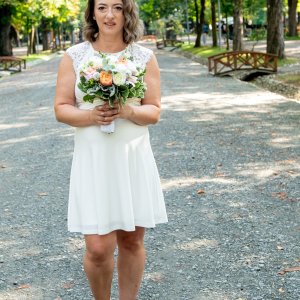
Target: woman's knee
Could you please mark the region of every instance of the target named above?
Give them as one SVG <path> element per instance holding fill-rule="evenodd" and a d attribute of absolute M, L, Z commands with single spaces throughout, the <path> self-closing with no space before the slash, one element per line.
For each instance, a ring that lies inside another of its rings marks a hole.
<path fill-rule="evenodd" d="M 119 250 L 124 250 L 132 252 L 141 251 L 139 250 L 144 249 L 144 228 L 138 228 L 136 231 L 132 232 L 119 231 L 117 234 L 117 239 Z"/>
<path fill-rule="evenodd" d="M 87 258 L 92 262 L 96 264 L 101 264 L 113 258 L 116 245 L 116 241 L 115 237 L 102 239 L 101 236 L 100 236 L 92 238 L 93 237 L 85 237 L 86 243 L 86 258 Z"/>

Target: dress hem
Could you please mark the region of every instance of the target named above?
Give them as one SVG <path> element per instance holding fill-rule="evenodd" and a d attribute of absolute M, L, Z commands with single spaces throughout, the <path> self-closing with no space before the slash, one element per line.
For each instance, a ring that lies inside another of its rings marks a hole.
<path fill-rule="evenodd" d="M 166 223 L 168 222 L 168 220 L 162 219 L 163 220 L 156 221 L 155 224 L 147 224 L 147 225 L 140 223 L 136 222 L 134 226 L 134 227 L 128 226 L 130 227 L 120 226 L 116 226 L 113 228 L 105 230 L 95 230 L 91 229 L 83 230 L 81 226 L 68 226 L 68 231 L 72 233 L 80 233 L 84 235 L 92 234 L 103 235 L 108 234 L 112 232 L 117 230 L 121 230 L 129 232 L 131 232 L 135 231 L 135 227 L 152 228 L 154 228 L 157 226 L 155 225 Z"/>

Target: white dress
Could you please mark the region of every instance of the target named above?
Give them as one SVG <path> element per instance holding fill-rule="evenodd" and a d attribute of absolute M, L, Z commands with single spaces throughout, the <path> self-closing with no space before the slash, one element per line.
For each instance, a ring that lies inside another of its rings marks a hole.
<path fill-rule="evenodd" d="M 134 231 L 136 226 L 148 228 L 155 227 L 156 224 L 167 222 L 167 217 L 163 195 L 161 188 L 159 176 L 149 140 L 148 127 L 138 125 L 130 121 L 118 118 L 115 122 L 115 132 L 111 134 L 104 133 L 100 130 L 100 126 L 92 126 L 75 128 L 75 142 L 70 181 L 68 216 L 68 229 L 72 232 L 80 232 L 84 234 L 97 234 L 102 235 L 117 230 Z M 83 93 L 76 87 L 79 79 L 78 72 L 80 65 L 96 53 L 89 41 L 68 48 L 67 53 L 72 58 L 77 80 L 75 91 L 77 107 L 81 109 L 92 109 L 95 104 L 83 102 Z M 130 51 L 136 63 L 146 65 L 152 55 L 152 51 L 136 44 L 130 44 L 125 51 Z M 141 105 L 140 99 L 131 99 L 131 105 Z M 123 52 L 113 53 L 108 55 L 121 55 Z"/>

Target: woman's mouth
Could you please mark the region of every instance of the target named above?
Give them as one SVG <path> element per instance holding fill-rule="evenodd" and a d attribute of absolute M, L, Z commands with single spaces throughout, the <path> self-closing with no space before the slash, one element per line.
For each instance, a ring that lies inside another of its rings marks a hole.
<path fill-rule="evenodd" d="M 107 23 L 109 22 L 105 23 L 106 26 L 111 27 L 115 26 L 117 24 L 115 23 Z"/>

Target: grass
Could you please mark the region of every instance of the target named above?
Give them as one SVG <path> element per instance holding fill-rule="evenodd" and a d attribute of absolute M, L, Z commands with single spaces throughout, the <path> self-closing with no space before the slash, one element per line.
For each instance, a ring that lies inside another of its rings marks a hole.
<path fill-rule="evenodd" d="M 286 36 L 285 35 L 284 40 L 288 41 L 291 40 L 300 40 L 300 36 L 296 37 L 294 36 L 292 37 Z"/>
<path fill-rule="evenodd" d="M 26 59 L 27 62 L 33 61 L 38 59 L 47 60 L 48 56 L 53 53 L 50 51 L 52 50 L 48 50 L 37 54 L 31 54 L 27 56 L 28 55 L 19 56 L 22 58 Z"/>
<path fill-rule="evenodd" d="M 280 67 L 296 63 L 299 61 L 297 58 L 292 58 L 291 57 L 287 58 L 278 60 L 278 66 Z"/>
<path fill-rule="evenodd" d="M 300 88 L 300 74 L 282 74 L 284 75 L 280 75 L 276 76 L 276 79 L 282 82 L 293 85 L 299 88 Z"/>
<path fill-rule="evenodd" d="M 225 48 L 213 47 L 203 46 L 199 48 L 194 48 L 194 44 L 191 44 L 185 43 L 181 46 L 181 50 L 192 53 L 192 54 L 201 56 L 202 57 L 206 58 L 210 56 L 225 52 L 226 52 L 226 50 Z"/>

